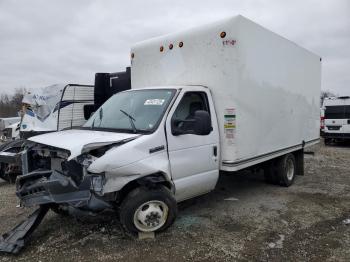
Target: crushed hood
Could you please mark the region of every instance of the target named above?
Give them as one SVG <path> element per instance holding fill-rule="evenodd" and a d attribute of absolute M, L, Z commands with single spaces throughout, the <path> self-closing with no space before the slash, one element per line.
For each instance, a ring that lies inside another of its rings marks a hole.
<path fill-rule="evenodd" d="M 68 159 L 69 160 L 81 154 L 84 147 L 89 146 L 96 148 L 96 147 L 108 145 L 114 143 L 122 142 L 124 140 L 131 140 L 141 135 L 139 134 L 133 134 L 123 133 L 109 132 L 89 130 L 76 130 L 68 130 L 35 136 L 30 138 L 30 141 L 54 147 L 64 149 L 70 151 L 70 155 Z"/>

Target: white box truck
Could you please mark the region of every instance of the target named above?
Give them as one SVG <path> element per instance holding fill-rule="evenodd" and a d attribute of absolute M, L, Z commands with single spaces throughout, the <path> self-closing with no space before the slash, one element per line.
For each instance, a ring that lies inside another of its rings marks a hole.
<path fill-rule="evenodd" d="M 81 128 L 36 136 L 29 139 L 30 143 L 22 156 L 23 174 L 17 177 L 17 195 L 24 206 L 38 205 L 50 207 L 58 212 L 73 210 L 99 212 L 108 208 L 118 210 L 122 224 L 131 232 L 157 232 L 169 227 L 176 217 L 178 202 L 209 192 L 215 188 L 221 170 L 232 172 L 251 167 L 263 166 L 268 180 L 286 186 L 291 185 L 296 174 L 303 174 L 303 148 L 319 141 L 319 109 L 321 70 L 320 57 L 241 16 L 236 16 L 212 24 L 148 40 L 134 45 L 131 50 L 132 65 L 131 72 L 132 89 L 116 94 L 103 104 Z"/>
<path fill-rule="evenodd" d="M 324 99 L 322 109 L 324 113 L 323 123 L 324 123 L 323 137 L 324 137 L 325 144 L 329 144 L 333 140 L 339 141 L 350 140 L 350 96 L 341 96 L 339 97 L 332 97 Z"/>

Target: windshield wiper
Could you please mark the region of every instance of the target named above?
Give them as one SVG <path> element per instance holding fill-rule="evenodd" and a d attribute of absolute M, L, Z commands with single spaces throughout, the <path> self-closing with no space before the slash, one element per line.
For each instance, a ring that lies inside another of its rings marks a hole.
<path fill-rule="evenodd" d="M 136 127 L 134 123 L 134 121 L 137 121 L 132 116 L 123 110 L 120 109 L 121 112 L 128 117 L 131 125 L 133 129 L 133 132 L 136 133 L 137 133 L 137 131 Z"/>

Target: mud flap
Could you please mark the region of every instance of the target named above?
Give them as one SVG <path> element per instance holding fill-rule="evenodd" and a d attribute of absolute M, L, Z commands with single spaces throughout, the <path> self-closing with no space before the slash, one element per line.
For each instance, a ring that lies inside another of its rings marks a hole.
<path fill-rule="evenodd" d="M 25 246 L 34 230 L 35 230 L 45 216 L 49 209 L 49 206 L 41 206 L 30 215 L 28 217 L 25 221 L 23 221 L 10 231 L 4 234 L 0 238 L 0 252 L 16 254 Z"/>
<path fill-rule="evenodd" d="M 304 149 L 300 150 L 296 152 L 295 151 L 294 157 L 295 155 L 296 165 L 296 175 L 303 176 L 304 176 L 304 150 L 302 150 Z"/>

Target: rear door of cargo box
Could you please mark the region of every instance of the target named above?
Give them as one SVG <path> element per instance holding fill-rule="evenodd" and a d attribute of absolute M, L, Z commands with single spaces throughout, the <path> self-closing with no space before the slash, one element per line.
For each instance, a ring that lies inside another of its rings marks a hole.
<path fill-rule="evenodd" d="M 326 106 L 325 113 L 325 123 L 326 131 L 330 133 L 350 133 L 350 105 L 334 105 L 330 106 Z"/>

